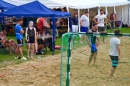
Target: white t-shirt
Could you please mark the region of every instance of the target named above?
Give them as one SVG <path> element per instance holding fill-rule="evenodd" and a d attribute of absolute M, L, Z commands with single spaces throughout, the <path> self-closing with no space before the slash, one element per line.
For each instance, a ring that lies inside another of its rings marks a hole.
<path fill-rule="evenodd" d="M 98 26 L 100 27 L 104 27 L 104 20 L 106 17 L 106 15 L 102 14 L 103 15 L 99 15 L 95 16 L 96 20 L 97 18 L 99 23 Z"/>
<path fill-rule="evenodd" d="M 110 50 L 109 55 L 114 56 L 119 56 L 118 50 L 117 49 L 117 45 L 121 44 L 120 43 L 120 41 L 117 37 L 113 37 L 112 39 L 111 37 L 110 44 Z"/>
<path fill-rule="evenodd" d="M 82 15 L 80 19 L 82 21 L 82 25 L 80 26 L 89 27 L 89 19 L 86 15 Z"/>

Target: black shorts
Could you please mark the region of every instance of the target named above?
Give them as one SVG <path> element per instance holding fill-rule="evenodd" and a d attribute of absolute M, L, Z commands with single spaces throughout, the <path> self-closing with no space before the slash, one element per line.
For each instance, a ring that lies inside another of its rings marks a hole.
<path fill-rule="evenodd" d="M 17 42 L 18 46 L 23 46 L 23 39 L 17 39 Z"/>
<path fill-rule="evenodd" d="M 98 31 L 100 32 L 105 31 L 105 27 L 98 27 Z"/>
<path fill-rule="evenodd" d="M 37 40 L 38 44 L 45 44 L 47 43 L 42 40 Z"/>
<path fill-rule="evenodd" d="M 29 36 L 28 39 L 29 41 L 26 43 L 35 43 L 35 37 L 33 36 Z"/>

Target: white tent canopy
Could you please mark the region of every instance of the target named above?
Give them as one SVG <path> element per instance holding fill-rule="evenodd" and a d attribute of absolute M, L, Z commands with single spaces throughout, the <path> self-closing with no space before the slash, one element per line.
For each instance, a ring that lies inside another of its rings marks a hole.
<path fill-rule="evenodd" d="M 78 13 L 80 13 L 80 9 L 88 9 L 98 7 L 106 7 L 106 13 L 107 11 L 107 7 L 110 7 L 121 6 L 130 4 L 130 2 L 127 0 L 111 0 L 113 1 L 109 0 L 37 0 L 39 1 L 43 4 L 47 6 L 49 8 L 61 8 L 65 7 L 69 8 L 78 9 Z M 7 2 L 18 6 L 24 4 L 35 1 L 36 0 L 2 0 Z M 128 15 L 128 18 L 130 18 L 130 15 Z M 129 21 L 129 26 L 130 24 L 130 19 Z M 130 11 L 130 6 L 129 9 Z M 122 15 L 123 17 L 123 14 Z"/>
<path fill-rule="evenodd" d="M 125 0 L 111 0 L 113 1 L 109 0 L 95 0 L 97 1 L 93 0 L 81 0 L 83 1 L 79 0 L 37 0 L 39 1 L 43 4 L 50 8 L 53 8 L 66 7 L 78 9 L 82 9 L 91 8 L 98 7 L 107 6 L 105 7 L 119 6 L 129 4 L 129 1 Z M 12 4 L 19 6 L 20 5 L 34 1 L 36 0 L 3 0 L 5 1 Z"/>
<path fill-rule="evenodd" d="M 57 8 L 70 7 L 76 6 L 74 3 L 68 2 L 64 0 L 38 0 L 40 2 L 45 5 L 49 8 Z M 7 2 L 13 4 L 17 6 L 21 5 L 35 1 L 37 0 L 4 0 L 2 0 Z"/>

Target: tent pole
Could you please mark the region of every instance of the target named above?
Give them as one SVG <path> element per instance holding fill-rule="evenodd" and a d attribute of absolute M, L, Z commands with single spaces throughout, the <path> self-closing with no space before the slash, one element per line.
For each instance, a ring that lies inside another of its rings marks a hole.
<path fill-rule="evenodd" d="M 2 22 L 4 27 L 4 30 L 6 30 L 5 20 L 3 16 L 2 18 Z M 4 9 L 0 10 L 3 12 L 4 12 Z"/>
<path fill-rule="evenodd" d="M 55 43 L 56 31 L 56 18 L 53 17 L 52 19 L 53 21 L 53 29 L 52 33 L 53 31 L 52 38 L 52 51 L 53 49 L 52 55 L 54 55 L 55 47 Z"/>
<path fill-rule="evenodd" d="M 123 6 L 121 6 L 121 23 L 120 28 L 122 28 L 123 18 Z"/>
<path fill-rule="evenodd" d="M 100 15 L 100 7 L 98 7 L 98 15 Z"/>
<path fill-rule="evenodd" d="M 79 32 L 81 32 L 80 29 L 80 25 L 81 27 L 80 22 L 80 9 L 78 7 L 78 22 L 79 26 L 78 24 L 79 30 Z"/>
<path fill-rule="evenodd" d="M 116 29 L 115 20 L 114 18 L 114 29 Z M 114 5 L 114 14 L 116 14 L 116 9 Z"/>
<path fill-rule="evenodd" d="M 90 29 L 90 15 L 88 14 L 89 21 L 89 25 L 88 29 Z M 89 13 L 89 8 L 88 11 Z"/>
<path fill-rule="evenodd" d="M 106 15 L 108 15 L 108 10 L 106 6 L 105 9 Z"/>
<path fill-rule="evenodd" d="M 69 17 L 68 20 L 68 32 L 70 32 L 69 23 Z M 69 12 L 69 7 L 67 5 L 66 10 L 67 8 L 67 12 Z"/>
<path fill-rule="evenodd" d="M 69 17 L 69 24 L 70 32 L 72 32 L 72 19 L 73 18 Z"/>
<path fill-rule="evenodd" d="M 128 5 L 128 26 L 130 26 L 130 3 Z M 130 0 L 128 1 L 130 2 Z"/>

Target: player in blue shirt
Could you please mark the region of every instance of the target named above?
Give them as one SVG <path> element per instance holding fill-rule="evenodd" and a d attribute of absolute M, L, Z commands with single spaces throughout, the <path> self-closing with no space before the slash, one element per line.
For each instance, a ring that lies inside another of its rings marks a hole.
<path fill-rule="evenodd" d="M 24 31 L 21 26 L 23 24 L 23 20 L 22 19 L 18 19 L 17 23 L 15 27 L 16 37 L 18 46 L 18 50 L 22 58 L 20 58 L 25 60 L 28 59 L 23 56 L 22 48 L 23 44 L 23 37 Z M 18 58 L 17 56 L 16 58 Z"/>

